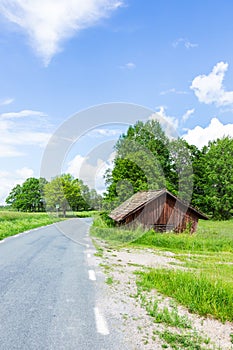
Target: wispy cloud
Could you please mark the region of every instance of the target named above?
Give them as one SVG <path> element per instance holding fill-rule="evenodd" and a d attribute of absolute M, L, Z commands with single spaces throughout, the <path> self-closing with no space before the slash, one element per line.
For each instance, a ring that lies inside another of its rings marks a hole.
<path fill-rule="evenodd" d="M 123 5 L 123 1 L 113 0 L 55 0 L 0 0 L 0 13 L 6 17 L 9 21 L 14 23 L 26 32 L 29 38 L 29 42 L 33 49 L 43 60 L 45 67 L 49 64 L 53 56 L 61 50 L 61 45 L 63 41 L 70 38 L 76 33 L 97 23 L 100 19 L 108 17 L 111 13 Z"/>
<path fill-rule="evenodd" d="M 172 45 L 175 49 L 176 48 L 180 45 L 182 45 L 187 49 L 194 48 L 198 47 L 198 44 L 190 42 L 188 39 L 184 38 L 179 38 L 173 42 Z"/>
<path fill-rule="evenodd" d="M 182 117 L 182 121 L 185 122 L 186 122 L 195 111 L 195 109 L 190 109 L 186 111 Z"/>
<path fill-rule="evenodd" d="M 43 117 L 48 116 L 44 113 L 39 111 L 27 110 L 21 110 L 23 111 L 15 112 L 10 112 L 1 114 L 0 117 L 4 119 L 22 118 L 27 117 L 33 117 L 38 116 Z"/>
<path fill-rule="evenodd" d="M 94 137 L 109 137 L 118 136 L 122 134 L 122 130 L 118 129 L 110 129 L 98 128 L 100 129 L 95 129 L 90 132 L 89 135 L 89 136 Z"/>
<path fill-rule="evenodd" d="M 233 91 L 225 91 L 223 84 L 224 77 L 226 72 L 228 68 L 228 63 L 220 62 L 214 66 L 212 71 L 207 75 L 200 75 L 194 78 L 190 87 L 194 92 L 199 101 L 206 104 L 214 104 L 218 107 L 223 106 L 233 105 Z"/>
<path fill-rule="evenodd" d="M 51 136 L 49 132 L 47 132 L 47 123 L 45 119 L 41 124 L 40 117 L 47 116 L 42 112 L 35 111 L 29 110 L 24 110 L 19 112 L 14 112 L 4 113 L 0 115 L 0 132 L 1 136 L 0 141 L 0 158 L 11 157 L 16 157 L 21 156 L 25 154 L 25 150 L 22 146 L 35 146 L 44 147 L 48 141 L 50 136 Z M 27 118 L 25 122 L 24 120 L 25 116 Z"/>
<path fill-rule="evenodd" d="M 173 88 L 160 92 L 160 95 L 175 94 L 181 95 L 188 94 L 188 92 L 180 90 L 176 90 L 175 88 Z"/>
<path fill-rule="evenodd" d="M 9 105 L 14 102 L 14 99 L 12 98 L 7 98 L 5 99 L 1 99 L 0 102 L 0 106 L 4 106 Z"/>
<path fill-rule="evenodd" d="M 136 68 L 136 64 L 132 62 L 129 62 L 125 64 L 120 66 L 121 69 L 134 70 Z"/>

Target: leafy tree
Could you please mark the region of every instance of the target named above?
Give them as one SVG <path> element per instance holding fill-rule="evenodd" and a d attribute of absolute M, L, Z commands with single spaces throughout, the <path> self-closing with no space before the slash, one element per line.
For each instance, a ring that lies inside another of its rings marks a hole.
<path fill-rule="evenodd" d="M 20 198 L 21 196 L 22 189 L 20 185 L 18 183 L 10 192 L 7 198 L 6 197 L 6 202 L 7 204 L 13 206 L 11 207 L 17 210 L 20 210 L 21 204 Z"/>
<path fill-rule="evenodd" d="M 159 123 L 153 119 L 145 123 L 139 121 L 134 126 L 130 126 L 127 132 L 121 136 L 115 146 L 116 152 L 116 157 L 114 161 L 114 166 L 112 171 L 108 170 L 105 176 L 107 186 L 108 184 L 107 192 L 105 196 L 105 202 L 112 202 L 113 207 L 117 205 L 129 197 L 134 193 L 141 190 L 156 189 L 165 187 L 170 180 L 169 144 L 169 140 L 166 136 Z"/>
<path fill-rule="evenodd" d="M 22 185 L 16 185 L 12 190 L 6 200 L 6 203 L 12 205 L 12 207 L 18 210 L 23 211 L 31 211 L 29 212 L 43 211 L 45 210 L 44 205 L 43 199 L 42 197 L 44 184 L 46 183 L 46 180 L 41 178 L 39 179 L 32 177 L 26 180 Z"/>
<path fill-rule="evenodd" d="M 170 177 L 170 186 L 169 190 L 175 194 L 181 199 L 189 203 L 191 201 L 193 190 L 194 173 L 193 172 L 193 163 L 195 159 L 195 153 L 196 149 L 193 148 L 196 146 L 190 146 L 184 139 L 178 138 L 179 139 L 172 140 L 169 145 L 170 157 L 170 170 L 171 168 Z"/>
<path fill-rule="evenodd" d="M 82 181 L 78 179 L 74 179 L 70 174 L 64 174 L 61 176 L 57 176 L 50 182 L 45 186 L 44 190 L 44 194 L 47 208 L 55 210 L 57 205 L 62 211 L 64 216 L 66 215 L 66 211 L 69 209 L 76 211 L 82 210 L 86 210 L 90 209 L 90 205 L 87 200 L 89 197 L 89 190 L 88 186 L 84 185 Z"/>
<path fill-rule="evenodd" d="M 232 218 L 233 214 L 233 171 L 232 173 L 233 165 L 233 139 L 229 137 L 223 137 L 222 139 L 218 139 L 215 141 L 209 142 L 208 146 L 203 148 L 202 165 L 203 173 L 201 177 L 202 179 L 200 186 L 203 194 L 200 198 L 200 202 L 199 204 L 202 210 L 216 219 L 224 219 L 226 220 Z"/>

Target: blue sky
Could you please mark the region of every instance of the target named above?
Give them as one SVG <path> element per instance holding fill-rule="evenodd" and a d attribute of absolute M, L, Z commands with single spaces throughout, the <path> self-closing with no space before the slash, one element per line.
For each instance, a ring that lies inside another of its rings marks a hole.
<path fill-rule="evenodd" d="M 232 0 L 191 0 L 187 1 L 183 0 L 56 0 L 0 0 L 0 128 L 1 132 L 0 145 L 0 203 L 4 201 L 5 196 L 16 183 L 22 183 L 28 176 L 40 176 L 41 161 L 46 144 L 57 128 L 73 115 L 92 106 L 115 102 L 121 102 L 144 106 L 154 112 L 154 116 L 165 119 L 177 129 L 177 133 L 200 148 L 210 140 L 228 134 L 233 136 L 233 24 L 232 20 L 233 4 Z M 96 130 L 88 133 L 72 146 L 63 163 L 63 171 L 70 171 L 76 176 L 83 160 L 87 159 L 83 177 L 88 183 L 88 174 L 92 174 L 91 185 L 100 188 L 104 186 L 99 179 L 108 165 L 112 154 L 112 145 L 126 127 L 114 114 L 109 116 L 109 125 L 94 126 Z M 99 149 L 92 163 L 89 156 L 97 148 Z M 109 151 L 106 155 L 103 150 L 105 143 Z M 134 117 L 128 117 L 134 122 Z M 79 118 L 79 123 L 85 122 Z"/>

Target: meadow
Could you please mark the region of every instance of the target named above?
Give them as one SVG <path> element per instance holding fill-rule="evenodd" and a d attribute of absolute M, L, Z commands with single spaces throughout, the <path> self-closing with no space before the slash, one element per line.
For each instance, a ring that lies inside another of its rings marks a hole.
<path fill-rule="evenodd" d="M 154 249 L 156 254 L 164 254 L 168 251 L 173 253 L 178 263 L 173 263 L 169 269 L 151 269 L 138 273 L 138 287 L 141 289 L 150 290 L 155 289 L 165 295 L 174 298 L 178 303 L 187 307 L 190 311 L 203 316 L 209 315 L 224 322 L 233 320 L 233 220 L 227 221 L 200 221 L 197 232 L 191 235 L 187 232 L 181 234 L 169 233 L 157 233 L 152 230 L 146 232 L 140 228 L 133 230 L 128 230 L 119 228 L 109 227 L 109 224 L 103 217 L 97 216 L 90 231 L 92 235 L 108 242 L 111 247 L 119 248 L 127 245 L 136 248 L 147 248 Z"/>
<path fill-rule="evenodd" d="M 61 219 L 46 213 L 26 213 L 10 211 L 2 210 L 4 211 L 0 211 L 0 240 L 13 235 L 35 228 L 46 225 L 51 224 L 60 220 Z"/>

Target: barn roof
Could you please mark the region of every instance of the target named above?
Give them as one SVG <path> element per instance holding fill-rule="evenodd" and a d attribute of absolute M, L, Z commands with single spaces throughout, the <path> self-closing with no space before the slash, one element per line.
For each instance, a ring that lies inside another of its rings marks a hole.
<path fill-rule="evenodd" d="M 172 197 L 177 201 L 178 201 L 186 207 L 187 207 L 187 205 L 168 191 L 166 189 L 162 189 L 160 190 L 141 191 L 136 193 L 131 197 L 116 208 L 109 214 L 109 217 L 118 222 L 122 221 L 124 219 L 129 215 L 141 208 L 150 202 L 158 198 L 162 195 L 164 194 L 168 195 Z M 200 218 L 204 219 L 208 219 L 208 217 L 198 211 L 194 208 L 190 206 L 188 208 L 196 213 L 196 215 Z"/>

